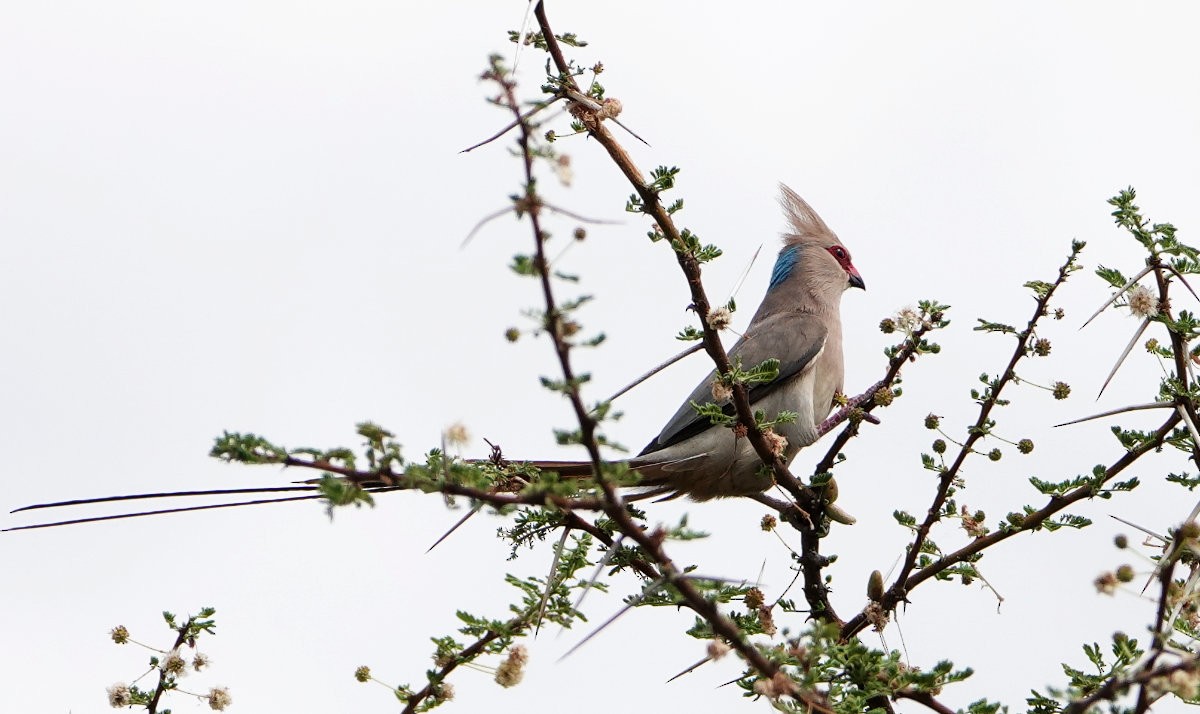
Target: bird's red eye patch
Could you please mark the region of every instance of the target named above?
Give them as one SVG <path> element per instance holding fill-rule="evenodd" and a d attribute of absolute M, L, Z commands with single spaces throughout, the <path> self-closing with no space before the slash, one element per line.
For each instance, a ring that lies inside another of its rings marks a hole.
<path fill-rule="evenodd" d="M 836 259 L 843 268 L 849 268 L 851 261 L 850 254 L 844 247 L 837 245 L 828 248 L 828 250 L 832 256 Z"/>

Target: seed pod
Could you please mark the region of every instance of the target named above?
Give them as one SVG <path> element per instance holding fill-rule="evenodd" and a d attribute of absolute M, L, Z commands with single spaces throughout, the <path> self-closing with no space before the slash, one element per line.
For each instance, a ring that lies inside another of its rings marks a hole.
<path fill-rule="evenodd" d="M 836 480 L 831 477 L 826 483 L 823 490 L 824 499 L 829 503 L 833 503 L 837 500 L 839 493 L 839 489 Z"/>
<path fill-rule="evenodd" d="M 880 571 L 874 570 L 871 574 L 868 582 L 867 591 L 868 598 L 873 601 L 877 602 L 881 600 L 883 595 L 883 578 Z"/>

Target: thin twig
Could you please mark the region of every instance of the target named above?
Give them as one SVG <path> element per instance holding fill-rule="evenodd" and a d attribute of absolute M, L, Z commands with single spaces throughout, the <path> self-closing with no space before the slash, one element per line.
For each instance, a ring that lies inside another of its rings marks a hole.
<path fill-rule="evenodd" d="M 538 103 L 526 113 L 520 115 L 495 134 L 480 142 L 460 151 L 459 153 L 467 153 L 477 148 L 481 147 L 498 139 L 530 118 L 537 113 L 551 105 L 563 97 L 556 96 L 551 99 Z"/>

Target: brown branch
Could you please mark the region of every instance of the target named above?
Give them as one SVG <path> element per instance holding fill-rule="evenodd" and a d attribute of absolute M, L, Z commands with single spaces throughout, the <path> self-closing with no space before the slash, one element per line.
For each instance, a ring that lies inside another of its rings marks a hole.
<path fill-rule="evenodd" d="M 1167 627 L 1166 618 L 1175 561 L 1181 554 L 1182 537 L 1175 537 L 1171 550 L 1158 565 L 1161 588 L 1156 609 L 1155 622 L 1152 630 L 1154 636 L 1142 669 L 1151 670 L 1162 655 L 1171 633 L 1163 631 Z M 1186 391 L 1190 383 L 1188 362 L 1190 355 L 1184 336 L 1176 329 L 1170 315 L 1169 283 L 1159 254 L 1153 254 L 1149 262 L 1157 284 L 1161 311 L 1167 319 L 1164 323 L 1168 330 L 1177 380 L 1181 390 Z M 1185 394 L 1176 394 L 1175 401 L 1178 408 L 1173 415 L 1179 418 L 1179 408 L 1186 413 L 1192 429 L 1200 425 L 1193 399 Z M 1148 710 L 1151 703 L 1145 683 L 1139 689 L 1135 713 L 1142 714 Z M 1192 461 L 1200 468 L 1200 443 L 1196 442 L 1194 430 L 1189 430 L 1193 439 L 1191 454 Z"/>
<path fill-rule="evenodd" d="M 592 136 L 605 150 L 642 200 L 644 212 L 655 220 L 670 245 L 676 248 L 676 258 L 687 280 L 694 308 L 701 325 L 705 348 L 720 374 L 728 374 L 733 368 L 716 330 L 708 322 L 711 304 L 701 284 L 700 263 L 693 255 L 683 250 L 684 242 L 672 219 L 629 155 L 593 111 L 582 108 L 575 114 Z M 790 472 L 780 457 L 773 452 L 755 422 L 745 385 L 734 384 L 732 401 L 735 407 L 738 423 L 746 429 L 749 441 L 763 462 L 771 467 L 777 481 L 798 501 L 811 504 L 815 497 L 811 490 L 804 487 Z M 547 18 L 543 3 L 539 2 L 535 8 L 535 15 L 550 55 L 563 83 L 575 92 L 580 92 Z"/>
<path fill-rule="evenodd" d="M 1028 354 L 1029 342 L 1034 335 L 1035 328 L 1041 317 L 1045 315 L 1050 299 L 1071 272 L 1077 250 L 1073 250 L 1071 256 L 1059 269 L 1057 278 L 1036 301 L 1035 308 L 1024 330 L 1018 333 L 1018 341 L 1006 367 L 991 389 L 988 397 L 981 406 L 979 416 L 972 427 L 955 460 L 940 476 L 937 491 L 924 520 L 918 528 L 912 543 L 908 546 L 904 561 L 892 586 L 886 591 L 881 603 L 889 611 L 905 600 L 908 592 L 907 581 L 914 568 L 934 524 L 940 521 L 942 508 L 966 458 L 975 451 L 971 448 L 988 433 L 991 413 L 999 401 L 999 397 L 1005 386 L 1015 378 L 1015 368 L 1017 363 Z M 848 635 L 861 630 L 863 617 L 861 613 L 842 629 Z M 851 623 L 856 623 L 857 629 L 851 628 Z"/>
<path fill-rule="evenodd" d="M 781 518 L 801 532 L 801 551 L 799 562 L 804 579 L 803 591 L 812 617 L 844 627 L 844 623 L 838 615 L 829 600 L 829 591 L 822 573 L 830 560 L 819 552 L 823 533 L 810 524 L 821 524 L 826 502 L 819 500 L 812 504 L 809 522 L 805 522 L 780 509 Z M 919 328 L 902 344 L 898 352 L 890 360 L 884 378 L 850 401 L 864 415 L 879 406 L 873 397 L 884 390 L 890 389 L 897 379 L 904 364 L 913 359 L 923 337 L 935 328 L 935 322 Z M 824 456 L 814 469 L 815 475 L 831 472 L 838 453 L 857 432 L 858 421 L 854 421 L 835 437 Z M 854 412 L 843 409 L 836 417 L 847 418 Z M 785 504 L 785 508 L 794 509 L 793 504 Z"/>
<path fill-rule="evenodd" d="M 1095 496 L 1096 492 L 1092 485 L 1080 487 L 1063 496 L 1054 496 L 1040 509 L 1026 516 L 1019 527 L 998 531 L 974 540 L 969 544 L 937 560 L 914 573 L 898 588 L 894 585 L 885 595 L 881 602 L 888 611 L 904 600 L 906 594 L 923 582 L 935 576 L 951 566 L 964 561 L 990 547 L 1021 533 L 1037 530 L 1050 518 L 1075 503 Z M 1119 474 L 1145 454 L 1161 447 L 1167 436 L 1180 420 L 1179 415 L 1173 415 L 1155 432 L 1154 437 L 1133 450 L 1128 452 L 1106 469 L 1102 482 L 1106 482 Z M 846 623 L 841 631 L 844 639 L 864 630 L 868 624 L 864 615 L 860 613 Z"/>
<path fill-rule="evenodd" d="M 430 682 L 423 688 L 407 698 L 403 714 L 413 714 L 422 702 L 434 694 L 448 675 L 462 663 L 471 661 L 483 652 L 486 646 L 503 635 L 499 631 L 489 630 L 473 644 L 465 648 L 430 676 Z M 526 617 L 516 617 L 504 624 L 512 631 L 529 628 L 529 624 Z"/>
<path fill-rule="evenodd" d="M 157 708 L 162 695 L 167 691 L 166 684 L 167 673 L 161 667 L 162 661 L 160 661 L 158 682 L 155 691 L 146 707 L 147 709 L 147 714 L 156 714 L 158 710 Z M 195 621 L 195 617 L 189 617 L 184 624 L 177 628 L 176 627 L 177 637 L 174 644 L 167 652 L 174 652 L 184 645 L 191 638 L 190 634 L 191 626 Z"/>
<path fill-rule="evenodd" d="M 955 711 L 935 699 L 932 694 L 927 692 L 907 690 L 901 690 L 894 693 L 894 696 L 899 699 L 907 699 L 922 704 L 933 711 L 939 714 L 955 714 Z"/>
<path fill-rule="evenodd" d="M 1143 669 L 1130 678 L 1112 677 L 1086 697 L 1073 701 L 1063 709 L 1063 714 L 1087 714 L 1098 702 L 1113 700 L 1133 686 L 1142 686 L 1144 695 L 1144 687 L 1152 681 L 1169 678 L 1171 674 L 1181 671 L 1196 672 L 1200 667 L 1200 658 L 1194 657 L 1170 665 Z M 1145 711 L 1143 708 L 1135 711 Z"/>

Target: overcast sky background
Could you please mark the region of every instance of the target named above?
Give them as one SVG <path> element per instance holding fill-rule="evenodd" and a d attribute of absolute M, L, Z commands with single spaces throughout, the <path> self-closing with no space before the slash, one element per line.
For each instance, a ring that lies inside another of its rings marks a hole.
<path fill-rule="evenodd" d="M 3 511 L 34 502 L 150 490 L 282 484 L 309 474 L 220 464 L 205 455 L 221 430 L 258 432 L 289 446 L 358 446 L 353 424 L 369 418 L 395 431 L 412 458 L 437 445 L 443 427 L 462 420 L 475 437 L 465 456 L 486 455 L 485 436 L 514 457 L 575 456 L 554 445 L 552 429 L 572 424 L 566 403 L 537 385 L 555 370 L 546 340 L 503 341 L 504 329 L 532 325 L 520 312 L 539 303 L 535 284 L 505 270 L 512 254 L 531 250 L 528 226 L 502 217 L 460 248 L 467 231 L 517 190 L 521 173 L 505 142 L 458 154 L 507 122 L 476 78 L 523 17 L 523 2 L 44 2 L 0 5 L 0 354 L 0 441 L 6 453 Z M 1098 263 L 1136 271 L 1140 248 L 1112 226 L 1106 199 L 1132 183 L 1151 218 L 1177 224 L 1182 240 L 1200 244 L 1200 56 L 1193 3 L 648 3 L 551 3 L 551 22 L 592 42 L 572 56 L 607 66 L 601 81 L 626 107 L 621 119 L 653 145 L 625 144 L 641 167 L 679 165 L 680 222 L 727 252 L 704 272 L 710 296 L 727 298 L 759 246 L 765 246 L 738 296 L 742 326 L 764 291 L 783 221 L 775 202 L 780 180 L 803 194 L 851 249 L 869 290 L 845 295 L 847 390 L 858 392 L 884 372 L 879 319 L 927 297 L 952 304 L 942 351 L 906 368 L 903 397 L 846 449 L 840 504 L 860 520 L 829 537 L 835 605 L 845 617 L 862 608 L 868 573 L 894 567 L 906 540 L 891 511 L 924 512 L 934 488 L 918 457 L 933 437 L 920 424 L 933 411 L 957 437 L 976 416 L 967 392 L 1007 360 L 1012 340 L 971 332 L 977 317 L 1023 324 L 1032 306 L 1022 282 L 1051 278 L 1075 237 L 1090 243 L 1060 302 L 1068 319 L 1044 327 L 1054 353 L 1020 369 L 1027 380 L 1070 382 L 1074 397 L 1058 403 L 1037 388 L 1014 389 L 997 432 L 1038 444 L 1027 458 L 1006 447 L 1003 461 L 970 460 L 959 501 L 997 518 L 1038 498 L 1026 478 L 1065 479 L 1120 456 L 1105 422 L 1051 431 L 1052 424 L 1153 397 L 1161 371 L 1138 349 L 1099 403 L 1093 398 L 1136 323 L 1114 311 L 1079 333 L 1080 323 L 1109 293 L 1091 272 Z M 230 686 L 236 712 L 395 711 L 389 692 L 352 680 L 360 663 L 386 681 L 422 685 L 434 637 L 456 630 L 455 608 L 503 618 L 510 593 L 502 574 L 545 575 L 548 547 L 508 563 L 492 517 L 477 517 L 429 556 L 426 547 L 459 516 L 434 495 L 388 494 L 374 510 L 340 511 L 331 524 L 316 503 L 207 512 L 2 535 L 0 711 L 103 712 L 107 685 L 140 675 L 147 653 L 110 643 L 106 631 L 122 623 L 142 642 L 169 643 L 158 612 L 217 607 L 218 636 L 203 643 L 216 665 L 183 687 Z M 1186 517 L 1192 498 L 1154 480 L 1188 466 L 1168 452 L 1130 471 L 1147 482 L 1135 495 L 1076 508 L 1097 523 L 1082 532 L 1024 535 L 1005 543 L 980 564 L 1004 604 L 980 585 L 924 584 L 883 639 L 924 669 L 947 657 L 978 674 L 941 695 L 954 708 L 986 696 L 1022 709 L 1028 689 L 1063 683 L 1058 661 L 1084 665 L 1080 643 L 1107 640 L 1115 628 L 1141 636 L 1154 611 L 1134 588 L 1110 598 L 1094 593 L 1093 577 L 1124 562 L 1149 567 L 1111 546 L 1116 514 L 1161 532 Z M 557 145 L 573 159 L 575 184 L 565 189 L 546 171 L 542 187 L 555 205 L 621 224 L 595 227 L 557 263 L 597 298 L 580 319 L 610 336 L 603 348 L 575 356 L 595 376 L 585 396 L 600 400 L 680 348 L 673 335 L 691 321 L 686 288 L 667 246 L 646 241 L 647 222 L 622 211 L 629 188 L 596 144 L 579 137 Z M 456 671 L 457 711 L 608 712 L 615 701 L 708 712 L 739 706 L 731 659 L 668 685 L 663 682 L 704 655 L 686 613 L 634 611 L 562 663 L 555 661 L 590 629 L 540 635 L 523 685 L 503 691 L 485 673 Z M 650 506 L 650 521 L 672 523 L 684 512 L 713 538 L 670 549 L 705 573 L 756 580 L 775 598 L 791 580 L 786 549 L 758 528 L 759 506 L 722 502 Z M 610 438 L 639 449 L 710 366 L 698 356 L 623 397 Z M 591 595 L 586 610 L 594 625 L 616 611 L 633 584 L 624 579 L 612 596 Z M 521 59 L 522 95 L 536 98 L 543 56 L 530 50 Z M 933 536 L 947 550 L 967 540 L 949 524 Z M 824 450 L 802 451 L 793 468 L 804 475 Z M 39 521 L 42 513 L 0 518 L 5 528 Z M 564 239 L 577 224 L 558 219 L 549 228 Z M 178 696 L 176 713 L 207 708 Z M 1121 422 L 1150 427 L 1154 414 Z"/>

